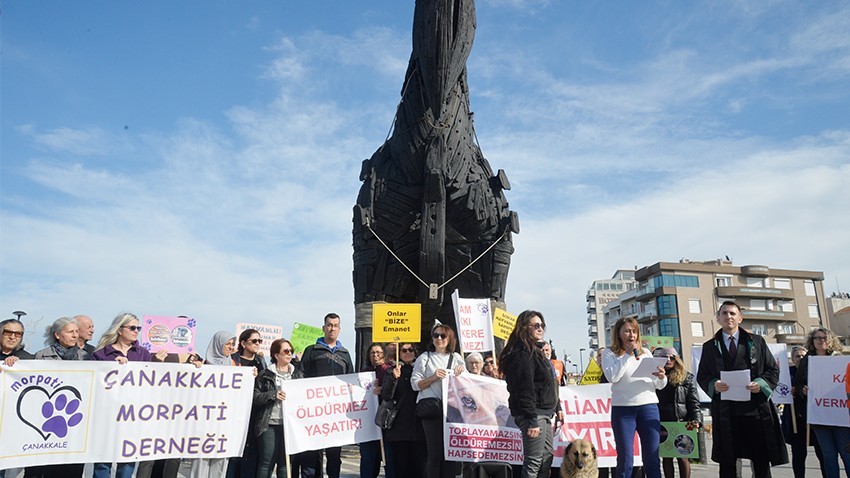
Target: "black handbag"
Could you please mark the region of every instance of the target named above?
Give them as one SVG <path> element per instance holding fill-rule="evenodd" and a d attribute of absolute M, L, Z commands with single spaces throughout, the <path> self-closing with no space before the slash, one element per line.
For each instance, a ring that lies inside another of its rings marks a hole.
<path fill-rule="evenodd" d="M 383 429 L 390 429 L 392 426 L 398 414 L 398 404 L 396 400 L 384 400 L 378 407 L 375 418 L 375 424 Z"/>
<path fill-rule="evenodd" d="M 423 419 L 434 418 L 442 416 L 443 409 L 441 400 L 436 398 L 425 398 L 417 402 L 415 410 L 416 416 Z"/>

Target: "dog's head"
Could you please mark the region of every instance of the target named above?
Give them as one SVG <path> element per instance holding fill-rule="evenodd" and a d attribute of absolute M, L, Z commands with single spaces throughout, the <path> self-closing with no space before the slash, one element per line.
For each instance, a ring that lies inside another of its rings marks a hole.
<path fill-rule="evenodd" d="M 593 464 L 598 456 L 595 448 L 591 442 L 583 439 L 576 439 L 569 444 L 565 451 L 564 459 L 570 462 L 576 469 L 582 469 Z"/>

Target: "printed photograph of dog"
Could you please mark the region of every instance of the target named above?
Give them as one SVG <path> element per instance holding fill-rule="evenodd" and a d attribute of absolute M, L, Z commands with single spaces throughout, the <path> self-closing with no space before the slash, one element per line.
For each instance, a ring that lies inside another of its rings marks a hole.
<path fill-rule="evenodd" d="M 597 451 L 591 442 L 583 439 L 576 439 L 569 444 L 565 451 L 560 471 L 561 478 L 598 478 L 597 455 Z"/>

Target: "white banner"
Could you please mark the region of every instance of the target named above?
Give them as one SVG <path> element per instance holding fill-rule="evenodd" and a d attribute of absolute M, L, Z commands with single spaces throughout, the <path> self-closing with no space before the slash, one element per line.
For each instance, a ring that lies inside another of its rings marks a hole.
<path fill-rule="evenodd" d="M 850 427 L 850 416 L 848 412 L 847 396 L 845 390 L 845 372 L 850 356 L 820 356 L 808 355 L 808 390 L 807 401 L 808 423 L 814 425 L 825 425 Z"/>
<path fill-rule="evenodd" d="M 494 343 L 492 325 L 492 316 L 489 299 L 465 299 L 459 297 L 459 291 L 455 290 L 452 296 L 455 316 L 457 320 L 458 334 L 461 348 L 464 353 L 473 352 L 482 352 L 494 350 Z"/>
<path fill-rule="evenodd" d="M 283 401 L 285 418 L 284 423 L 286 450 L 289 454 L 381 439 L 380 428 L 373 423 L 379 402 L 372 389 L 375 378 L 375 372 L 311 378 L 286 381 L 283 386 L 287 398 Z"/>
<path fill-rule="evenodd" d="M 615 467 L 617 454 L 611 422 L 611 384 L 599 384 L 594 385 L 560 387 L 559 393 L 565 416 L 565 422 L 554 436 L 554 454 L 553 467 L 560 467 L 562 462 L 566 447 L 572 441 L 579 438 L 589 440 L 597 449 L 597 461 L 600 468 Z M 639 438 L 636 433 L 633 444 L 634 456 L 634 466 L 642 466 Z"/>
<path fill-rule="evenodd" d="M 508 392 L 504 381 L 485 376 L 465 373 L 459 376 L 450 375 L 443 383 L 444 423 L 444 455 L 447 460 L 471 462 L 502 462 L 521 465 L 523 458 L 523 449 L 521 433 L 511 416 L 508 406 Z"/>
<path fill-rule="evenodd" d="M 778 383 L 771 396 L 771 400 L 776 404 L 791 404 L 793 401 L 793 396 L 791 393 L 792 380 L 790 374 L 790 370 L 787 345 L 782 343 L 776 344 L 770 343 L 768 346 L 777 363 L 779 370 L 779 378 Z"/>
<path fill-rule="evenodd" d="M 246 368 L 204 365 L 200 368 L 184 364 L 162 364 L 131 362 L 121 366 L 114 362 L 33 360 L 17 362 L 14 367 L 2 367 L 0 383 L 0 461 L 4 468 L 56 463 L 125 462 L 171 458 L 221 458 L 241 455 L 245 442 L 253 392 L 253 378 Z"/>
<path fill-rule="evenodd" d="M 692 363 L 692 367 L 695 383 L 697 390 L 700 402 L 704 403 L 711 402 L 711 399 L 704 390 L 700 387 L 698 382 L 696 382 L 699 368 L 699 364 L 701 359 L 702 351 L 702 345 L 693 345 L 691 351 Z"/>

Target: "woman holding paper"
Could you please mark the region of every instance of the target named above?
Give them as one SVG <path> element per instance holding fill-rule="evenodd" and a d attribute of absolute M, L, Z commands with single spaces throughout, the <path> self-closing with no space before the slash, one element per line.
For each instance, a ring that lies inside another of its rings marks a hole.
<path fill-rule="evenodd" d="M 850 432 L 850 428 L 843 426 L 811 425 L 820 447 L 822 460 L 821 464 L 827 478 L 838 478 L 840 474 L 838 459 L 839 454 L 845 466 L 845 473 L 850 473 Z M 841 355 L 842 344 L 833 332 L 825 328 L 820 327 L 813 330 L 809 333 L 806 345 L 808 353 L 801 360 L 794 378 L 794 388 L 799 397 L 804 400 L 808 398 L 809 357 L 814 356 L 824 356 Z"/>
<path fill-rule="evenodd" d="M 663 389 L 655 391 L 659 401 L 658 406 L 661 421 L 686 422 L 691 426 L 697 428 L 701 427 L 703 419 L 699 405 L 699 401 L 694 376 L 685 369 L 684 365 L 675 348 L 659 348 L 654 351 L 653 356 L 665 358 L 667 361 L 664 367 L 669 382 Z M 690 478 L 690 461 L 686 458 L 677 458 L 680 478 Z M 665 478 L 674 478 L 673 458 L 665 457 L 662 461 Z"/>
<path fill-rule="evenodd" d="M 653 361 L 649 350 L 642 348 L 638 323 L 632 318 L 620 318 L 612 328 L 611 346 L 604 351 L 602 366 L 604 375 L 611 384 L 612 403 L 611 414 L 611 421 L 617 452 L 617 465 L 614 478 L 628 478 L 632 476 L 634 450 L 633 445 L 635 431 L 639 434 L 644 472 L 647 478 L 661 478 L 661 471 L 659 454 L 660 434 L 660 420 L 656 390 L 662 390 L 667 384 L 667 377 L 663 366 L 658 366 L 651 376 L 635 376 L 641 360 Z"/>
<path fill-rule="evenodd" d="M 255 381 L 251 417 L 251 429 L 257 441 L 258 449 L 258 459 L 257 478 L 271 478 L 273 468 L 277 466 L 276 478 L 287 477 L 286 462 L 286 453 L 284 441 L 284 420 L 282 408 L 286 395 L 282 388 L 285 381 L 303 377 L 303 373 L 291 363 L 294 351 L 292 344 L 286 339 L 281 338 L 272 342 L 270 349 L 272 366 L 261 372 Z"/>

